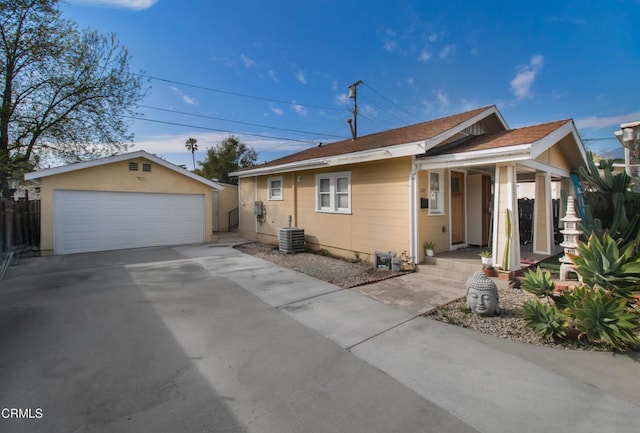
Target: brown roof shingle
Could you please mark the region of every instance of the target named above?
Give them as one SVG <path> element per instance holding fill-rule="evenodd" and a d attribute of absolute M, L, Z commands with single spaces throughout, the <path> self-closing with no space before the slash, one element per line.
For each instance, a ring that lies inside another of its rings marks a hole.
<path fill-rule="evenodd" d="M 243 169 L 238 171 L 250 170 L 258 168 L 276 166 L 291 163 L 369 150 L 428 139 L 438 135 L 491 108 L 490 106 L 446 117 L 404 127 L 380 132 L 360 137 L 355 140 L 350 139 L 314 147 L 259 165 Z"/>
<path fill-rule="evenodd" d="M 542 139 L 571 120 L 562 120 L 515 129 L 474 136 L 452 143 L 435 147 L 424 154 L 427 157 L 457 153 L 461 153 L 486 150 L 519 145 L 532 143 Z"/>

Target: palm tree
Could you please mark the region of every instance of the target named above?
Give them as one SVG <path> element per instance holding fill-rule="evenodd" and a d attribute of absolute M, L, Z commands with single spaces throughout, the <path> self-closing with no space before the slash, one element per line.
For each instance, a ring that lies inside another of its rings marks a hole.
<path fill-rule="evenodd" d="M 197 139 L 189 137 L 186 141 L 185 145 L 187 149 L 188 150 L 192 153 L 193 165 L 194 171 L 195 169 L 195 152 L 198 148 L 197 141 Z"/>

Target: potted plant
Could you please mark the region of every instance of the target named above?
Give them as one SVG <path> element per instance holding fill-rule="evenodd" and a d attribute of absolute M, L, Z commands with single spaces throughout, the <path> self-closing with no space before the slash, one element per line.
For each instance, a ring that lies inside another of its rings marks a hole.
<path fill-rule="evenodd" d="M 433 257 L 434 255 L 435 243 L 434 243 L 430 241 L 426 241 L 424 244 L 424 246 L 425 252 L 428 257 Z"/>
<path fill-rule="evenodd" d="M 488 250 L 487 250 L 480 252 L 479 255 L 481 258 L 482 265 L 492 265 L 492 252 Z"/>

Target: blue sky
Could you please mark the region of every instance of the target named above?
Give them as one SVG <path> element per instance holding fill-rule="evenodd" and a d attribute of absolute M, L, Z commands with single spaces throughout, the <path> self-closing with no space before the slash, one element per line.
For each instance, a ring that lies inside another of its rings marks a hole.
<path fill-rule="evenodd" d="M 221 142 L 230 132 L 257 150 L 260 163 L 312 146 L 348 138 L 352 104 L 347 94 L 349 85 L 361 79 L 365 83 L 358 87 L 358 135 L 366 134 L 433 119 L 487 105 L 497 105 L 511 128 L 572 117 L 587 148 L 602 152 L 619 146 L 612 133 L 622 123 L 640 120 L 640 0 L 511 1 L 448 1 L 256 0 L 69 0 L 61 5 L 63 16 L 104 34 L 113 32 L 130 53 L 132 70 L 152 77 L 150 91 L 139 110 L 143 119 L 132 122 L 136 150 L 144 150 L 192 169 L 191 155 L 184 147 L 189 136 L 198 139 L 197 161 L 205 158 L 205 149 Z"/>

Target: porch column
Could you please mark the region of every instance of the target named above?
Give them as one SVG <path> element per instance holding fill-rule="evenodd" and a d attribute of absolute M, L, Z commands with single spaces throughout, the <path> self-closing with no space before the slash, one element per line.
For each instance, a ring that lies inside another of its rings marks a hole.
<path fill-rule="evenodd" d="M 535 196 L 533 218 L 534 241 L 533 242 L 533 253 L 540 254 L 551 255 L 553 252 L 554 239 L 553 238 L 553 211 L 551 193 L 551 175 L 547 172 L 537 172 L 535 175 Z"/>
<path fill-rule="evenodd" d="M 500 265 L 503 260 L 507 238 L 505 233 L 506 213 L 507 208 L 511 211 L 512 227 L 512 236 L 509 250 L 510 264 L 510 270 L 515 270 L 520 269 L 520 248 L 519 225 L 519 218 L 517 202 L 517 184 L 516 167 L 515 163 L 507 163 L 496 165 L 494 183 L 494 207 L 493 230 L 493 255 L 495 264 Z"/>

